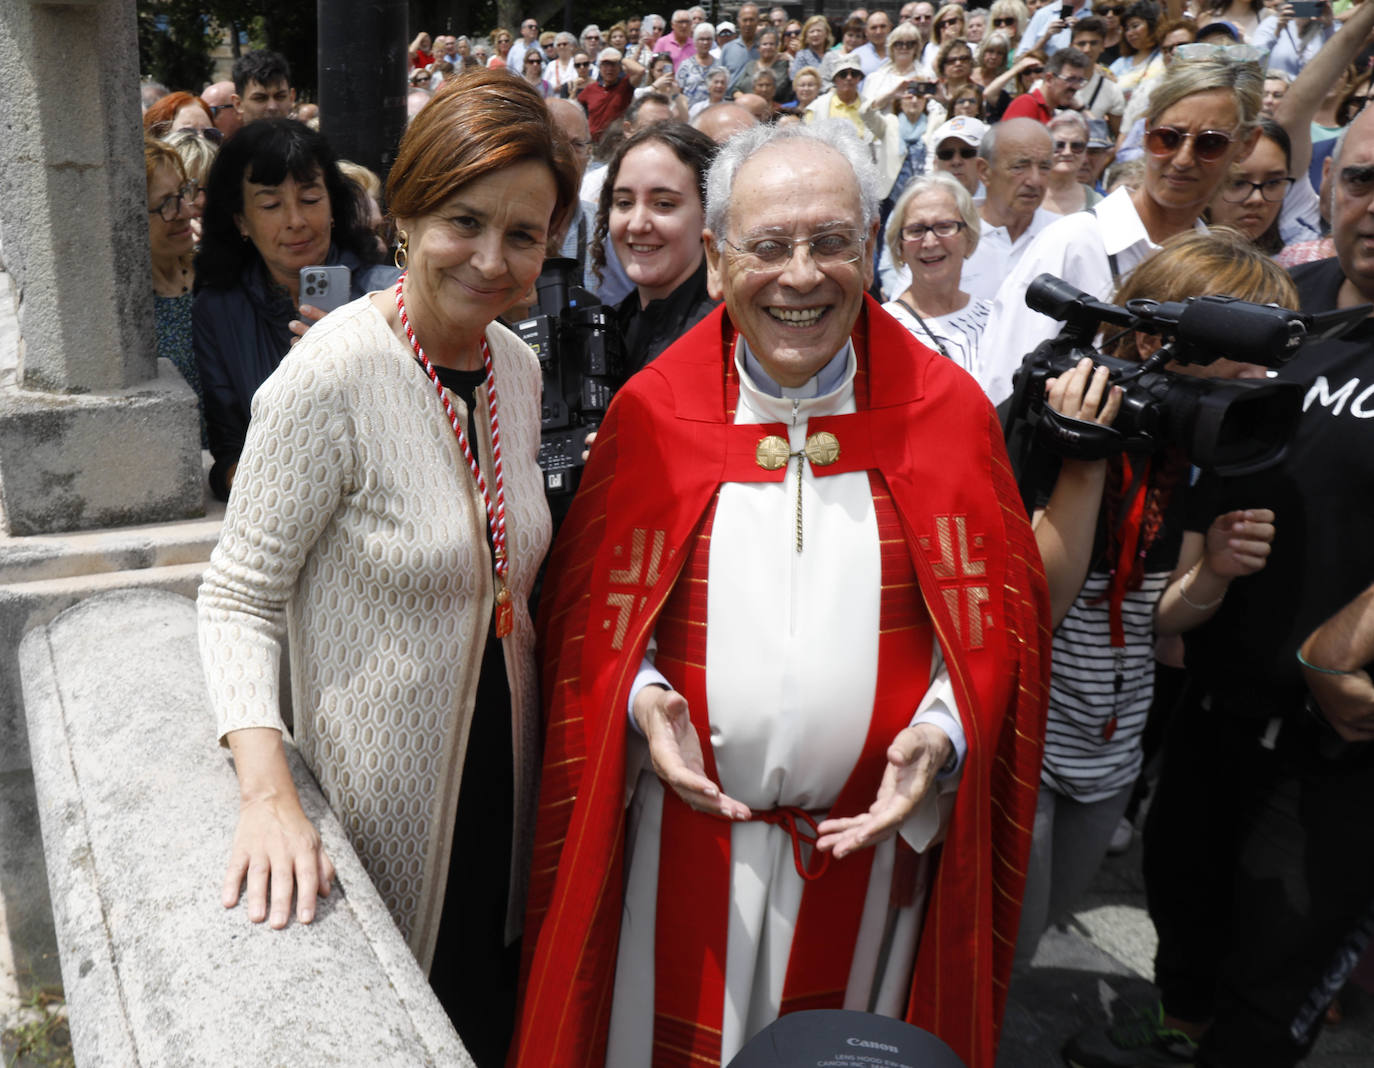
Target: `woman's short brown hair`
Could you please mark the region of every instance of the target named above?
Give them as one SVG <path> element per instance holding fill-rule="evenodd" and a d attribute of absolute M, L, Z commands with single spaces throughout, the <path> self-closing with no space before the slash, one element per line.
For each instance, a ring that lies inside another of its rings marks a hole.
<path fill-rule="evenodd" d="M 446 82 L 412 120 L 403 137 L 387 182 L 388 211 L 397 218 L 414 218 L 433 212 L 465 185 L 527 160 L 544 163 L 555 179 L 556 203 L 550 229 L 557 229 L 569 208 L 576 203 L 578 188 L 576 166 L 567 139 L 554 122 L 543 99 L 526 80 L 502 69 L 475 69 Z"/>

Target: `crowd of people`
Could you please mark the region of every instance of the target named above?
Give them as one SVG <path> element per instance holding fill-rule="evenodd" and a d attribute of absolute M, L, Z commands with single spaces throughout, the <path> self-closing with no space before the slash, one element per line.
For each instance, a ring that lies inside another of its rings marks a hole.
<path fill-rule="evenodd" d="M 1075 1067 L 1297 1065 L 1329 1018 L 1374 894 L 1374 853 L 1362 807 L 1374 798 L 1374 557 L 1370 556 L 1370 323 L 1312 344 L 1275 372 L 1241 350 L 1188 358 L 1143 328 L 1100 338 L 1108 356 L 1180 376 L 1298 383 L 1305 397 L 1282 459 L 1241 475 L 1198 469 L 1183 445 L 1012 462 L 1001 439 L 1023 358 L 1063 324 L 1026 306 L 1027 286 L 1046 272 L 1103 302 L 1182 301 L 1214 293 L 1313 314 L 1374 302 L 1374 1 L 1305 6 L 1249 0 L 912 3 L 830 19 L 744 3 L 714 25 L 700 6 L 557 33 L 529 18 L 481 38 L 419 33 L 409 46 L 409 122 L 386 179 L 336 156 L 280 55 L 253 51 L 199 94 L 144 85 L 145 157 L 157 344 L 200 397 L 211 489 L 229 509 L 201 594 L 201 648 L 222 742 L 232 749 L 243 798 L 222 900 L 275 927 L 312 921 L 334 871 L 294 793 L 281 742 L 286 725 L 478 1065 L 725 1063 L 776 1018 L 800 1008 L 855 1008 L 904 1018 L 943 1037 L 968 1064 L 991 1068 L 1009 984 L 1026 982 L 1043 931 L 1070 915 L 1104 858 L 1141 836 L 1160 999 L 1073 1037 L 1062 1054 Z M 537 307 L 535 283 L 550 258 L 604 306 L 624 359 L 607 419 L 590 434 L 581 491 L 556 529 L 539 467 L 541 368 L 516 329 Z M 1134 387 L 1088 357 L 1048 381 L 1045 403 L 1063 420 L 1110 432 Z M 290 699 L 277 671 L 290 634 Z"/>

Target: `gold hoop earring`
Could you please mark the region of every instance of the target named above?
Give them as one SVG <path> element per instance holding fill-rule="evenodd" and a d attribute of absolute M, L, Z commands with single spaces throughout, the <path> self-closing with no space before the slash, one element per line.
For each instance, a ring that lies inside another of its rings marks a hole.
<path fill-rule="evenodd" d="M 399 243 L 395 251 L 394 258 L 394 263 L 398 270 L 405 271 L 407 267 L 408 259 L 408 235 L 403 229 L 398 233 L 399 239 Z"/>

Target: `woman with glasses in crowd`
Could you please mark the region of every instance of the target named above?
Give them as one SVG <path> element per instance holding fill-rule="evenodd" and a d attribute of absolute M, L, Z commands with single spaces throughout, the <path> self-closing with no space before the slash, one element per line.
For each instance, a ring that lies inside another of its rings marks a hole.
<path fill-rule="evenodd" d="M 1049 121 L 1047 128 L 1052 140 L 1053 162 L 1042 206 L 1048 211 L 1064 215 L 1090 208 L 1103 198 L 1096 191 L 1079 180 L 1079 173 L 1087 152 L 1088 132 L 1087 122 L 1078 112 L 1062 111 Z"/>
<path fill-rule="evenodd" d="M 997 79 L 1002 77 L 1008 71 L 1011 46 L 1009 36 L 999 30 L 989 32 L 976 47 L 974 67 L 970 74 L 970 80 L 984 90 Z"/>
<path fill-rule="evenodd" d="M 989 26 L 992 31 L 1006 36 L 1009 47 L 1008 56 L 1014 55 L 1018 49 L 1028 21 L 1031 14 L 1022 0 L 995 0 L 989 11 Z"/>
<path fill-rule="evenodd" d="M 984 89 L 984 101 L 989 123 L 999 122 L 1014 98 L 1029 91 L 1043 74 L 1047 57 L 1043 52 L 1032 50 L 1017 57 L 1011 67 Z"/>
<path fill-rule="evenodd" d="M 687 100 L 689 107 L 706 99 L 708 95 L 707 74 L 718 63 L 712 52 L 715 41 L 714 29 L 709 22 L 701 22 L 693 29 L 692 36 L 695 52 L 681 61 L 676 72 L 676 80 Z"/>
<path fill-rule="evenodd" d="M 165 139 L 171 134 L 184 130 L 190 130 L 218 145 L 223 139 L 222 132 L 214 127 L 209 106 L 197 96 L 181 91 L 167 94 L 151 105 L 143 115 L 144 131 L 153 136 Z"/>
<path fill-rule="evenodd" d="M 792 57 L 789 69 L 789 77 L 795 82 L 798 72 L 807 67 L 816 68 L 819 74 L 825 57 L 834 42 L 829 22 L 823 15 L 812 15 L 802 24 L 801 39 L 801 47 Z"/>
<path fill-rule="evenodd" d="M 1259 62 L 1234 60 L 1211 52 L 1194 58 L 1187 51 L 1196 45 L 1180 49 L 1168 72 L 1153 88 L 1145 126 L 1145 177 L 1138 189 L 1118 188 L 1095 206 L 1093 212 L 1077 212 L 1050 225 L 1035 238 L 998 291 L 982 348 L 987 390 L 995 404 L 1011 393 L 1011 374 L 1037 342 L 1058 334 L 1062 324 L 1025 306 L 1025 286 L 1045 271 L 1102 300 L 1113 291 L 1116 277 L 1126 277 L 1169 237 L 1192 230 L 1235 164 L 1248 157 L 1258 139 L 1263 73 Z"/>
<path fill-rule="evenodd" d="M 980 235 L 980 219 L 972 198 L 964 186 L 948 174 L 936 173 L 911 180 L 888 218 L 885 239 L 894 263 L 902 263 L 911 275 L 908 287 L 883 307 L 904 325 L 918 341 L 936 351 L 977 378 L 979 341 L 988 316 L 990 302 L 977 300 L 959 288 L 964 262 L 975 251 Z"/>
<path fill-rule="evenodd" d="M 195 244 L 199 247 L 202 229 L 202 219 L 205 203 L 205 189 L 210 169 L 218 153 L 220 143 L 206 138 L 194 129 L 183 129 L 163 138 L 181 159 L 187 180 L 195 187 L 195 211 L 191 223 Z"/>
<path fill-rule="evenodd" d="M 544 78 L 557 89 L 574 80 L 577 74 L 574 64 L 574 53 L 578 42 L 571 32 L 563 31 L 556 34 L 554 41 L 554 58 L 548 65 Z"/>
<path fill-rule="evenodd" d="M 973 53 L 970 45 L 961 38 L 950 38 L 941 45 L 934 61 L 933 68 L 936 75 L 936 89 L 928 108 L 930 129 L 937 128 L 955 114 L 953 101 L 960 96 L 967 100 L 970 93 L 978 103 L 978 111 L 971 111 L 966 107 L 963 113 L 981 117 L 982 88 L 972 81 L 973 65 Z"/>
<path fill-rule="evenodd" d="M 554 94 L 556 88 L 544 77 L 544 62 L 542 54 L 537 47 L 531 47 L 526 50 L 521 60 L 523 77 L 545 100 Z"/>
<path fill-rule="evenodd" d="M 1122 0 L 1111 0 L 1100 5 L 1095 3 L 1092 14 L 1101 19 L 1104 25 L 1104 46 L 1098 58 L 1099 64 L 1109 68 L 1122 54 L 1121 46 L 1123 38 L 1122 18 L 1127 6 Z"/>
<path fill-rule="evenodd" d="M 1260 137 L 1249 157 L 1233 165 L 1209 206 L 1205 219 L 1212 226 L 1227 226 L 1243 234 L 1261 251 L 1272 256 L 1283 248 L 1284 242 L 1280 235 L 1279 220 L 1285 199 L 1295 182 L 1291 174 L 1291 143 L 1286 131 L 1271 119 L 1261 117 L 1259 121 Z"/>
<path fill-rule="evenodd" d="M 317 919 L 317 893 L 329 894 L 334 868 L 296 793 L 284 752 L 278 675 L 283 639 L 289 630 L 293 739 L 476 1065 L 503 1065 L 513 1027 L 541 739 L 533 628 L 526 602 L 549 541 L 550 521 L 539 467 L 540 375 L 537 358 L 497 317 L 522 301 L 540 273 L 549 235 L 577 202 L 576 165 L 543 100 L 524 82 L 500 71 L 475 70 L 440 90 L 406 129 L 388 179 L 387 203 L 399 226 L 405 278 L 346 304 L 313 329 L 257 392 L 238 480 L 198 600 L 205 677 L 221 740 L 232 750 L 240 787 L 238 825 L 220 896 L 232 908 L 247 877 L 247 920 L 286 928 L 294 899 L 299 924 Z M 245 126 L 224 151 L 261 125 Z"/>
<path fill-rule="evenodd" d="M 782 49 L 789 59 L 789 79 L 792 64 L 802 48 L 802 23 L 795 19 L 790 19 L 782 29 Z"/>
<path fill-rule="evenodd" d="M 887 37 L 888 58 L 866 76 L 861 87 L 861 97 L 877 112 L 888 110 L 898 96 L 919 82 L 928 79 L 929 73 L 918 64 L 919 34 L 915 27 L 908 23 L 901 23 Z"/>
<path fill-rule="evenodd" d="M 921 62 L 930 69 L 937 69 L 937 57 L 947 44 L 956 40 L 965 40 L 965 9 L 958 4 L 944 4 L 937 12 L 932 25 L 931 36 L 922 53 Z"/>
<path fill-rule="evenodd" d="M 510 30 L 503 27 L 499 27 L 491 32 L 490 39 L 493 51 L 487 63 L 489 68 L 504 68 L 507 64 L 507 60 L 514 41 L 514 36 Z"/>
<path fill-rule="evenodd" d="M 192 342 L 192 294 L 195 278 L 193 259 L 197 237 L 192 223 L 201 216 L 200 188 L 187 177 L 180 155 L 163 141 L 144 136 L 149 245 L 151 258 L 157 356 L 171 361 L 196 394 L 200 416 L 202 447 L 207 447 L 203 409 L 203 394 Z"/>
<path fill-rule="evenodd" d="M 689 121 L 693 119 L 704 110 L 723 101 L 730 82 L 730 76 L 728 68 L 721 66 L 713 66 L 706 74 L 706 85 L 707 95 L 705 99 L 690 106 L 688 114 Z"/>

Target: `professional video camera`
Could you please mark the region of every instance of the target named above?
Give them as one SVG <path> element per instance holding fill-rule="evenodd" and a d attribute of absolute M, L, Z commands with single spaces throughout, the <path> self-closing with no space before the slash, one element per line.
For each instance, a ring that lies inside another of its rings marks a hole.
<path fill-rule="evenodd" d="M 1273 380 L 1202 378 L 1166 371 L 1169 362 L 1204 365 L 1223 358 L 1275 368 L 1289 361 L 1306 342 L 1340 335 L 1365 318 L 1368 307 L 1311 315 L 1223 296 L 1202 296 L 1179 302 L 1132 299 L 1125 308 L 1101 302 L 1050 274 L 1041 274 L 1026 288 L 1026 305 L 1067 324 L 1059 336 L 1036 347 L 1017 371 L 1007 426 L 1014 431 L 1021 419 L 1033 429 L 1039 442 L 1066 459 L 1095 460 L 1120 453 L 1151 454 L 1169 445 L 1180 447 L 1194 465 L 1232 475 L 1262 470 L 1282 459 L 1297 420 L 1305 390 L 1299 383 Z M 1084 355 L 1109 369 L 1111 382 L 1124 390 L 1119 414 L 1111 427 L 1069 418 L 1054 411 L 1045 400 L 1046 380 L 1071 371 Z M 1125 361 L 1106 356 L 1092 347 L 1093 338 L 1104 323 L 1162 337 L 1163 346 L 1144 362 Z"/>
<path fill-rule="evenodd" d="M 515 324 L 515 331 L 534 351 L 540 362 L 542 382 L 541 439 L 538 461 L 544 475 L 546 495 L 561 517 L 580 480 L 586 436 L 600 424 L 618 382 L 625 376 L 621 339 L 612 319 L 613 310 L 600 302 L 594 294 L 571 283 L 578 266 L 574 259 L 547 259 L 536 284 L 541 314 Z"/>

